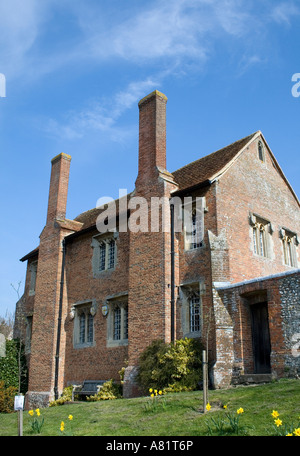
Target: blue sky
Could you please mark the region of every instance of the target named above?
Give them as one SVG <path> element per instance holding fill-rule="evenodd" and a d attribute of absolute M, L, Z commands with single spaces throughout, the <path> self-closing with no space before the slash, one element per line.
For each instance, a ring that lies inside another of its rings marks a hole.
<path fill-rule="evenodd" d="M 137 174 L 138 142 L 138 100 L 157 88 L 167 96 L 167 167 L 170 172 L 253 132 L 261 130 L 290 183 L 299 197 L 300 98 L 292 96 L 292 75 L 300 72 L 300 1 L 244 0 L 0 0 L 0 71 L 6 79 L 6 97 L 0 97 L 1 205 L 0 315 L 13 311 L 17 296 L 11 285 L 17 286 L 21 281 L 20 294 L 24 289 L 25 265 L 18 260 L 37 246 L 46 218 L 51 159 L 61 151 L 72 156 L 67 213 L 69 219 L 84 211 L 93 208 L 99 198 L 104 196 L 117 197 L 119 188 L 132 191 Z"/>

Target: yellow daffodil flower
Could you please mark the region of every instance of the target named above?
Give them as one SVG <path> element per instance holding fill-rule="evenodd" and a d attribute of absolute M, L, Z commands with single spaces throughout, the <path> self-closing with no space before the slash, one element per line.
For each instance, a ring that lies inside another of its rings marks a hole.
<path fill-rule="evenodd" d="M 240 408 L 237 410 L 237 414 L 240 414 L 244 413 L 244 409 L 243 408 Z"/>
<path fill-rule="evenodd" d="M 150 387 L 149 392 L 152 393 L 153 391 L 152 387 L 151 389 Z"/>
<path fill-rule="evenodd" d="M 282 420 L 281 420 L 278 418 L 274 421 L 277 427 L 278 427 L 282 425 Z"/>
<path fill-rule="evenodd" d="M 161 395 L 163 394 L 161 390 L 160 390 L 158 394 Z"/>
<path fill-rule="evenodd" d="M 208 403 L 207 402 L 206 409 L 208 412 L 211 408 L 211 405 Z"/>
<path fill-rule="evenodd" d="M 73 416 L 70 414 L 68 417 L 69 420 L 73 420 Z"/>
<path fill-rule="evenodd" d="M 227 409 L 227 405 L 223 405 L 223 408 L 226 409 Z"/>
<path fill-rule="evenodd" d="M 34 411 L 32 410 L 31 410 L 27 413 L 31 416 L 35 415 L 34 414 Z"/>
<path fill-rule="evenodd" d="M 65 431 L 64 430 L 64 423 L 62 420 L 60 427 L 61 432 Z"/>
<path fill-rule="evenodd" d="M 36 412 L 37 416 L 40 416 L 40 410 L 38 409 L 36 409 Z"/>
<path fill-rule="evenodd" d="M 287 436 L 293 436 L 293 434 L 292 433 L 288 433 L 288 434 L 285 435 Z"/>
<path fill-rule="evenodd" d="M 294 433 L 295 436 L 300 436 L 300 428 L 296 428 L 293 433 Z"/>
<path fill-rule="evenodd" d="M 272 411 L 271 415 L 273 418 L 278 418 L 279 414 L 277 411 L 273 410 L 273 413 Z"/>

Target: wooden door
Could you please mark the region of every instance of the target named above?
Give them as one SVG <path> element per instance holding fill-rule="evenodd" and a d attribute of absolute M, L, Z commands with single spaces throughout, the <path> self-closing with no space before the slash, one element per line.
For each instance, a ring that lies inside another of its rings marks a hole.
<path fill-rule="evenodd" d="M 252 324 L 252 337 L 253 349 L 254 361 L 255 373 L 271 373 L 270 354 L 271 350 L 269 329 L 268 316 L 268 311 L 267 302 L 255 304 L 250 306 L 251 310 Z"/>

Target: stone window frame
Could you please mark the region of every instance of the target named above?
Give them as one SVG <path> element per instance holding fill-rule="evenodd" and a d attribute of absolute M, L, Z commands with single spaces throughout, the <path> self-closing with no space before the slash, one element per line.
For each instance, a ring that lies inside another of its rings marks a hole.
<path fill-rule="evenodd" d="M 279 232 L 282 243 L 283 253 L 283 265 L 291 267 L 298 267 L 297 250 L 297 246 L 299 245 L 298 234 L 284 227 L 282 227 Z"/>
<path fill-rule="evenodd" d="M 274 230 L 271 222 L 265 218 L 259 215 L 252 213 L 250 213 L 249 219 L 251 227 L 251 240 L 253 248 L 253 252 L 257 257 L 271 259 L 272 257 L 271 235 L 273 234 Z"/>
<path fill-rule="evenodd" d="M 117 263 L 117 245 L 118 233 L 116 232 L 110 233 L 100 234 L 93 236 L 91 245 L 93 249 L 92 262 L 92 268 L 94 277 L 98 277 L 104 273 L 115 270 Z M 113 265 L 111 265 L 110 260 L 110 246 L 113 241 L 114 245 L 114 258 Z M 101 252 L 103 251 L 103 247 L 105 248 L 104 255 L 104 266 L 102 265 Z"/>
<path fill-rule="evenodd" d="M 124 346 L 128 345 L 128 293 L 124 293 L 115 297 L 110 297 L 106 299 L 106 305 L 108 306 L 107 321 L 107 348 L 115 347 Z M 116 317 L 118 316 L 119 320 L 119 325 L 117 325 Z M 117 330 L 118 336 L 116 333 Z"/>
<path fill-rule="evenodd" d="M 37 274 L 38 260 L 36 260 L 31 262 L 29 267 L 30 275 L 29 292 L 29 296 L 34 296 L 35 294 L 36 284 Z"/>
<path fill-rule="evenodd" d="M 204 281 L 200 280 L 199 282 L 194 282 L 181 284 L 179 288 L 179 292 L 180 300 L 182 305 L 181 312 L 181 318 L 183 337 L 192 338 L 201 338 L 203 334 L 203 309 L 202 296 L 205 292 L 205 288 Z M 191 314 L 191 305 L 193 300 L 199 300 L 199 330 L 196 331 L 191 328 L 192 315 Z"/>
<path fill-rule="evenodd" d="M 203 238 L 200 242 L 195 242 L 188 240 L 187 229 L 187 223 L 192 221 L 193 230 L 193 237 L 197 236 L 197 223 L 198 221 L 198 227 L 202 219 L 204 225 L 204 213 L 207 212 L 206 201 L 205 197 L 201 197 L 204 199 L 204 212 L 202 215 L 200 211 L 201 210 L 197 210 L 195 202 L 187 203 L 184 204 L 183 216 L 184 240 L 184 248 L 185 252 L 194 251 L 205 247 L 204 240 Z M 188 213 L 189 221 L 186 221 L 185 217 Z M 197 221 L 197 213 L 200 214 Z M 193 218 L 196 216 L 196 219 Z M 198 228 L 200 230 L 202 228 Z"/>
<path fill-rule="evenodd" d="M 261 162 L 265 163 L 265 153 L 264 146 L 261 140 L 259 140 L 257 144 L 257 149 L 258 157 Z"/>
<path fill-rule="evenodd" d="M 97 303 L 93 300 L 79 302 L 74 304 L 71 309 L 70 316 L 71 320 L 74 320 L 73 333 L 73 346 L 75 349 L 80 348 L 92 347 L 95 346 L 95 331 L 94 324 L 95 320 L 94 318 L 97 311 Z M 84 323 L 84 340 L 82 340 L 82 321 L 81 317 L 84 315 L 85 316 Z M 92 338 L 89 337 L 90 325 L 92 323 Z"/>
<path fill-rule="evenodd" d="M 24 346 L 25 354 L 30 354 L 31 352 L 31 347 L 32 333 L 33 315 L 34 314 L 29 314 L 31 315 L 26 315 L 25 319 L 25 342 Z"/>

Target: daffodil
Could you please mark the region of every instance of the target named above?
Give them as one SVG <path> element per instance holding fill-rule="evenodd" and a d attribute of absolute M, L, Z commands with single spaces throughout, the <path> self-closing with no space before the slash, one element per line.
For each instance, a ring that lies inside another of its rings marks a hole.
<path fill-rule="evenodd" d="M 273 410 L 273 413 L 272 411 L 271 415 L 273 418 L 278 418 L 279 414 L 277 411 Z"/>
<path fill-rule="evenodd" d="M 73 420 L 73 416 L 70 414 L 68 417 L 69 420 Z"/>
<path fill-rule="evenodd" d="M 300 436 L 300 428 L 296 428 L 293 433 L 294 433 L 295 436 Z"/>
<path fill-rule="evenodd" d="M 223 407 L 225 409 L 227 409 L 227 405 L 224 404 Z"/>
<path fill-rule="evenodd" d="M 161 390 L 157 393 L 160 395 L 162 395 L 163 394 Z"/>
<path fill-rule="evenodd" d="M 153 391 L 152 387 L 151 389 L 150 387 L 149 392 L 152 393 Z"/>
<path fill-rule="evenodd" d="M 243 408 L 240 408 L 237 410 L 237 414 L 240 414 L 244 413 L 244 409 Z"/>
<path fill-rule="evenodd" d="M 288 434 L 285 435 L 287 436 L 293 436 L 293 434 L 292 433 L 288 433 Z"/>
<path fill-rule="evenodd" d="M 207 402 L 206 409 L 208 412 L 211 408 L 211 405 L 208 403 Z"/>
<path fill-rule="evenodd" d="M 281 420 L 278 418 L 274 421 L 277 427 L 278 427 L 282 425 L 282 420 Z"/>
<path fill-rule="evenodd" d="M 154 394 L 152 392 L 151 397 L 154 397 Z"/>
<path fill-rule="evenodd" d="M 33 416 L 34 415 L 34 411 L 33 410 L 29 410 L 29 412 L 28 412 L 30 416 Z"/>
<path fill-rule="evenodd" d="M 36 412 L 37 416 L 40 416 L 40 410 L 38 409 L 36 409 Z"/>

